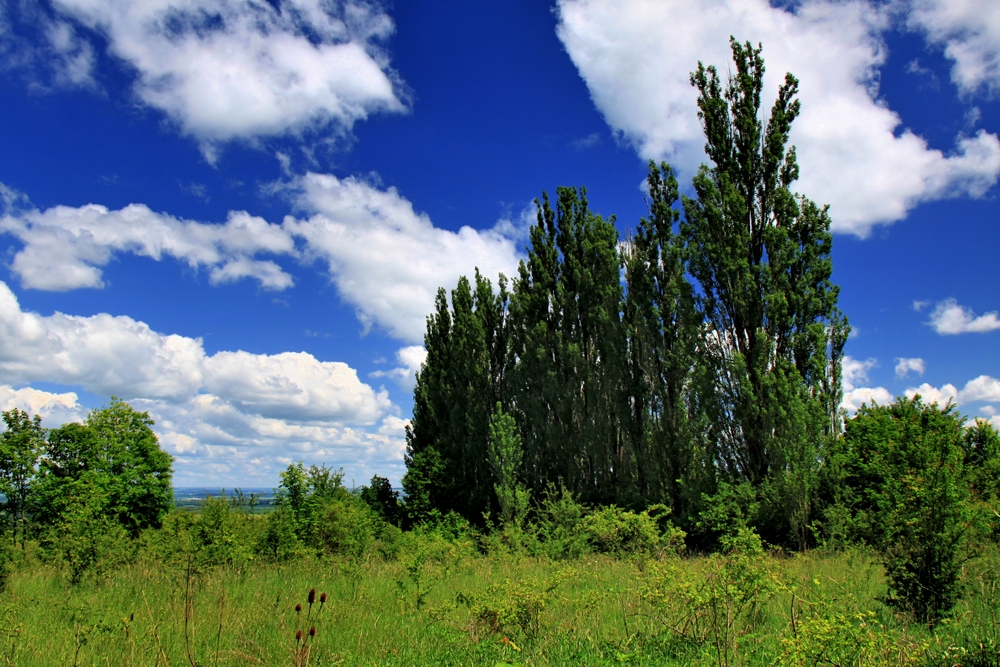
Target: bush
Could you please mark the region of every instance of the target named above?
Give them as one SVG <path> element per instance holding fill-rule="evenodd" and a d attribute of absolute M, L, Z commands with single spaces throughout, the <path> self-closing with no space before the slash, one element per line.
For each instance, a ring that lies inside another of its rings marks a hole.
<path fill-rule="evenodd" d="M 582 519 L 580 528 L 596 551 L 615 555 L 632 554 L 651 554 L 665 552 L 674 553 L 683 549 L 684 533 L 665 520 L 671 510 L 663 505 L 655 505 L 640 513 L 630 512 L 613 505 L 595 511 Z M 665 522 L 663 528 L 658 524 L 661 520 Z"/>
<path fill-rule="evenodd" d="M 555 559 L 577 558 L 590 550 L 587 535 L 580 528 L 582 522 L 589 510 L 563 485 L 558 492 L 551 483 L 543 494 L 537 513 L 537 521 L 535 525 L 535 550 L 538 555 L 542 555 Z"/>
<path fill-rule="evenodd" d="M 963 466 L 964 418 L 951 406 L 924 405 L 919 396 L 912 399 L 900 399 L 892 405 L 864 407 L 845 425 L 846 481 L 853 486 L 853 503 L 857 511 L 866 513 L 867 528 L 882 548 L 889 592 L 887 602 L 895 608 L 912 613 L 919 621 L 933 625 L 949 612 L 961 595 L 961 568 L 969 556 L 967 539 L 972 517 L 968 500 L 968 485 Z"/>
<path fill-rule="evenodd" d="M 49 528 L 42 536 L 42 546 L 51 558 L 68 566 L 71 584 L 80 583 L 87 574 L 99 575 L 130 561 L 135 554 L 137 543 L 131 540 L 128 532 L 115 515 L 106 513 L 107 497 L 104 491 L 85 477 L 63 487 L 69 494 L 60 520 Z"/>

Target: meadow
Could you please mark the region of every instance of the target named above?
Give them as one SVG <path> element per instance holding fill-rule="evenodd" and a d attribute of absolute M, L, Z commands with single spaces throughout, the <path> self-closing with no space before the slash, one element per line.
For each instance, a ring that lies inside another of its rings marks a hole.
<path fill-rule="evenodd" d="M 932 629 L 913 622 L 881 603 L 886 591 L 881 562 L 866 549 L 791 554 L 746 548 L 709 556 L 641 555 L 620 558 L 591 554 L 559 561 L 499 550 L 484 556 L 470 541 L 431 535 L 409 540 L 392 559 L 307 557 L 282 563 L 250 562 L 240 566 L 195 567 L 190 561 L 139 559 L 71 585 L 64 569 L 39 563 L 14 569 L 0 603 L 0 664 L 23 667 L 49 665 L 193 666 L 242 665 L 604 665 L 1000 665 L 1000 556 L 994 547 L 966 565 L 963 574 L 965 594 L 949 617 Z M 33 559 L 30 542 L 21 559 Z"/>

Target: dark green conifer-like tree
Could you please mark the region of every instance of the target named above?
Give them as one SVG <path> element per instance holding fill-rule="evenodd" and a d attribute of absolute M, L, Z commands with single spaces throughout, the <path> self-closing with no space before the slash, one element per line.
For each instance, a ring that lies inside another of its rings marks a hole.
<path fill-rule="evenodd" d="M 432 508 L 442 512 L 456 511 L 472 520 L 481 520 L 483 511 L 490 510 L 493 479 L 488 462 L 489 423 L 497 402 L 504 403 L 507 356 L 507 280 L 500 275 L 498 293 L 494 293 L 492 283 L 477 271 L 475 291 L 466 277 L 462 277 L 451 295 L 451 309 L 444 289 L 438 291 L 435 313 L 429 316 L 425 338 L 427 358 L 418 375 L 414 396 L 413 420 L 407 431 L 407 472 L 402 482 L 414 520 L 420 520 Z"/>
<path fill-rule="evenodd" d="M 555 210 L 545 194 L 538 206 L 537 224 L 531 228 L 527 262 L 521 262 L 511 301 L 511 352 L 517 363 L 511 370 L 511 397 L 522 430 L 525 452 L 526 480 L 537 495 L 551 482 L 559 482 L 589 500 L 612 501 L 628 479 L 630 464 L 620 420 L 628 414 L 622 365 L 625 342 L 620 313 L 622 293 L 618 236 L 613 217 L 607 220 L 589 210 L 585 189 L 558 188 Z"/>
<path fill-rule="evenodd" d="M 627 392 L 631 412 L 626 424 L 634 465 L 634 481 L 639 495 L 648 502 L 668 503 L 682 522 L 695 512 L 702 493 L 712 491 L 714 462 L 711 438 L 712 368 L 704 354 L 705 334 L 701 313 L 697 309 L 694 291 L 686 276 L 683 245 L 673 231 L 681 216 L 675 205 L 679 197 L 677 181 L 669 165 L 650 163 L 647 181 L 649 217 L 641 220 L 623 255 L 627 287 L 623 315 L 627 338 Z"/>

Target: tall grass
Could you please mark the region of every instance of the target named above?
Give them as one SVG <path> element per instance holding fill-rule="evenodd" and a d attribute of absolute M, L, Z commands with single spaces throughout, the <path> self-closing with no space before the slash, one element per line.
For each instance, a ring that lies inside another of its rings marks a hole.
<path fill-rule="evenodd" d="M 886 592 L 880 565 L 865 551 L 787 556 L 750 553 L 751 561 L 725 560 L 726 555 L 678 559 L 588 557 L 558 562 L 510 555 L 491 557 L 458 548 L 418 559 L 360 561 L 304 558 L 285 564 L 253 562 L 241 567 L 190 568 L 142 560 L 71 586 L 66 572 L 39 564 L 16 569 L 0 599 L 0 665 L 198 665 L 562 665 L 763 665 L 996 664 L 1000 615 L 1000 557 L 993 551 L 966 571 L 967 594 L 951 619 L 932 630 L 909 622 L 880 602 Z M 758 589 L 753 616 L 720 613 L 748 586 L 749 564 L 768 577 L 768 590 Z M 684 624 L 684 614 L 700 613 L 701 631 Z M 724 647 L 711 628 L 728 618 Z"/>

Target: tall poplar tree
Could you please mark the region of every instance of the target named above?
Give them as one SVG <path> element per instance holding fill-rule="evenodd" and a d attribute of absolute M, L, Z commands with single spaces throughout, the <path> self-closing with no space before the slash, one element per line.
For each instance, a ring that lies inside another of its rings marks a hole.
<path fill-rule="evenodd" d="M 718 444 L 719 467 L 734 481 L 745 481 L 757 487 L 769 484 L 771 496 L 779 496 L 801 546 L 806 541 L 823 442 L 838 430 L 842 349 L 850 328 L 837 306 L 839 288 L 832 283 L 831 238 L 829 210 L 790 190 L 799 173 L 794 147 L 787 147 L 791 123 L 799 115 L 798 81 L 788 73 L 766 118 L 759 115 L 764 71 L 761 48 L 731 40 L 735 71 L 724 88 L 715 68 L 699 64 L 690 81 L 698 89 L 698 113 L 706 138 L 705 150 L 713 165 L 702 165 L 693 182 L 697 199 L 683 199 L 686 220 L 680 227 L 688 259 L 688 270 L 700 286 L 699 303 L 711 328 L 708 350 L 718 369 L 715 388 L 723 406 Z"/>
<path fill-rule="evenodd" d="M 517 364 L 511 368 L 511 395 L 521 427 L 525 451 L 526 478 L 537 493 L 549 482 L 559 482 L 588 499 L 613 500 L 628 478 L 629 454 L 625 447 L 621 419 L 627 412 L 621 364 L 625 343 L 620 314 L 622 294 L 618 237 L 613 218 L 607 220 L 589 210 L 585 189 L 559 187 L 555 209 L 545 194 L 538 205 L 537 224 L 531 228 L 527 262 L 521 262 L 511 301 L 511 350 Z"/>
<path fill-rule="evenodd" d="M 623 316 L 628 341 L 626 386 L 631 414 L 625 421 L 634 464 L 634 483 L 639 496 L 649 502 L 665 502 L 673 508 L 675 517 L 690 518 L 703 492 L 710 491 L 715 462 L 712 455 L 711 408 L 713 401 L 712 367 L 704 355 L 705 336 L 701 313 L 697 309 L 694 291 L 686 275 L 683 244 L 673 232 L 681 216 L 675 205 L 679 199 L 678 184 L 671 167 L 664 163 L 659 168 L 651 161 L 647 178 L 649 217 L 641 220 L 635 233 L 626 245 L 624 259 L 627 288 Z"/>
<path fill-rule="evenodd" d="M 429 316 L 425 338 L 427 358 L 418 375 L 414 396 L 413 418 L 407 432 L 407 472 L 402 482 L 410 505 L 418 519 L 429 510 L 456 511 L 475 522 L 491 506 L 493 477 L 488 461 L 489 425 L 497 402 L 504 406 L 507 353 L 507 303 L 509 298 L 505 278 L 500 275 L 498 292 L 494 293 L 492 283 L 477 271 L 475 290 L 464 275 L 452 292 L 450 310 L 446 292 L 441 288 L 437 294 L 435 313 Z"/>

